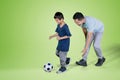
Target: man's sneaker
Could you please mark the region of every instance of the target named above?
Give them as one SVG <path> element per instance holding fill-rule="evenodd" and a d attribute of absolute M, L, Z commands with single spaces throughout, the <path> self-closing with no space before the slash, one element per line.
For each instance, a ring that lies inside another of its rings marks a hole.
<path fill-rule="evenodd" d="M 70 61 L 70 58 L 67 58 L 66 61 L 66 65 L 69 65 Z"/>
<path fill-rule="evenodd" d="M 62 67 L 56 72 L 57 74 L 62 73 L 66 71 L 66 67 Z"/>
<path fill-rule="evenodd" d="M 87 62 L 83 59 L 79 60 L 81 61 L 76 61 L 76 64 L 82 66 L 87 66 Z"/>
<path fill-rule="evenodd" d="M 105 58 L 103 57 L 102 59 L 98 59 L 98 62 L 94 65 L 97 66 L 103 66 L 101 65 L 105 62 Z"/>

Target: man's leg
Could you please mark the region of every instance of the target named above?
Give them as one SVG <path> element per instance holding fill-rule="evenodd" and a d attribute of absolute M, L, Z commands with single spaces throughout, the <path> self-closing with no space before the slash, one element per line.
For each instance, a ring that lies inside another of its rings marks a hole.
<path fill-rule="evenodd" d="M 81 60 L 76 62 L 77 65 L 86 66 L 87 66 L 87 62 L 85 61 L 87 61 L 87 57 L 90 49 L 90 47 L 94 38 L 94 34 L 93 34 L 91 39 L 89 47 L 84 55 Z M 86 43 L 87 41 L 86 39 L 85 46 L 86 48 Z"/>
<path fill-rule="evenodd" d="M 99 33 L 95 33 L 95 37 L 93 42 L 93 46 L 95 51 L 98 58 L 102 59 L 103 55 L 102 56 L 102 51 L 100 45 L 101 40 L 102 36 L 103 33 L 101 32 L 97 32 Z"/>
<path fill-rule="evenodd" d="M 102 32 L 99 32 L 95 33 L 95 36 L 93 44 L 94 48 L 95 51 L 98 58 L 98 62 L 94 65 L 99 66 L 100 66 L 104 63 L 105 59 L 103 56 L 102 51 L 100 45 L 100 44 L 102 37 L 103 33 Z"/>

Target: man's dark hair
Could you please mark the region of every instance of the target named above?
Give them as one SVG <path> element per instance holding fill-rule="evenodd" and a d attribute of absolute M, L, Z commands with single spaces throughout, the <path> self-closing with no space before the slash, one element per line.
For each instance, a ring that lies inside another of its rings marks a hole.
<path fill-rule="evenodd" d="M 64 17 L 62 13 L 60 12 L 56 12 L 54 16 L 54 19 L 58 18 L 59 20 L 64 19 Z"/>
<path fill-rule="evenodd" d="M 81 20 L 85 17 L 84 16 L 81 12 L 77 12 L 73 15 L 73 19 L 76 19 Z"/>

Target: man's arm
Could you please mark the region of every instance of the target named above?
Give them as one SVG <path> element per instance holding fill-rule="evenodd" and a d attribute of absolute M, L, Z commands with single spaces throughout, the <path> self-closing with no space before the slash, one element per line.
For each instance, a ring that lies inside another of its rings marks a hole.
<path fill-rule="evenodd" d="M 82 50 L 83 55 L 82 56 L 85 54 L 90 44 L 93 33 L 94 32 L 88 32 L 88 34 L 86 35 L 88 35 L 85 48 Z"/>
<path fill-rule="evenodd" d="M 88 32 L 88 39 L 87 40 L 85 49 L 89 49 L 88 48 L 90 44 L 93 33 L 94 32 Z"/>
<path fill-rule="evenodd" d="M 86 28 L 82 28 L 85 38 L 86 40 L 87 38 L 87 29 Z"/>

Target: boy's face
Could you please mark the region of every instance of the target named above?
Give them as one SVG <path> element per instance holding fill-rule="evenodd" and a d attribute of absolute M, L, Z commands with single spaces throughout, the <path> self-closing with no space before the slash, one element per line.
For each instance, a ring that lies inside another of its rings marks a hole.
<path fill-rule="evenodd" d="M 61 19 L 56 18 L 55 20 L 57 24 L 60 24 L 65 20 Z"/>
<path fill-rule="evenodd" d="M 84 23 L 83 20 L 74 19 L 74 22 L 79 26 L 80 26 Z"/>

